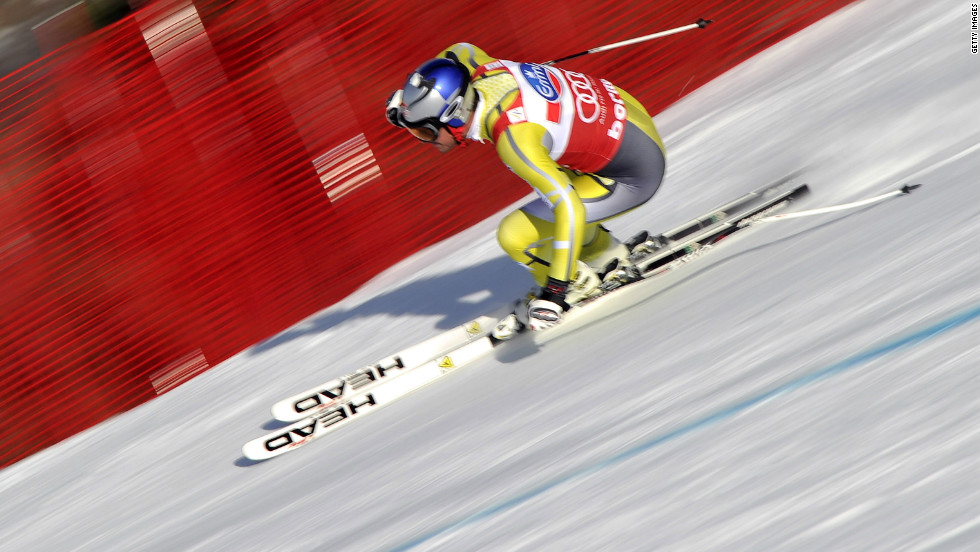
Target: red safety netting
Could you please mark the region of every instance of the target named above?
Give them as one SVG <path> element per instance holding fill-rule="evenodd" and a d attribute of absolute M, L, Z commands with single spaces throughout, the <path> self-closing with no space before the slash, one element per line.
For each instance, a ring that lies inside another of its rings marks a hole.
<path fill-rule="evenodd" d="M 470 41 L 499 58 L 542 62 L 604 44 L 712 18 L 713 26 L 618 50 L 569 60 L 562 67 L 606 77 L 631 92 L 654 113 L 754 54 L 853 0 L 664 1 L 659 3 L 510 1 L 436 4 L 392 1 L 158 0 L 121 21 L 0 80 L 0 383 L 4 392 L 0 405 L 0 466 L 4 466 L 168 390 L 239 351 L 333 303 L 393 263 L 488 216 L 527 193 L 528 188 L 501 165 L 490 148 L 472 147 L 445 157 L 385 123 L 383 102 L 415 66 L 456 41 Z"/>

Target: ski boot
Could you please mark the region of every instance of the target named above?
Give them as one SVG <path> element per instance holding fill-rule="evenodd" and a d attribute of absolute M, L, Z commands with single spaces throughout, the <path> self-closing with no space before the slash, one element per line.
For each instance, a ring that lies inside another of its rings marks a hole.
<path fill-rule="evenodd" d="M 499 341 L 505 341 L 511 339 L 518 334 L 525 330 L 528 324 L 528 303 L 535 298 L 539 289 L 536 287 L 529 291 L 526 296 L 516 301 L 511 312 L 499 320 L 491 333 L 492 338 Z"/>
<path fill-rule="evenodd" d="M 629 260 L 635 263 L 650 256 L 653 253 L 668 246 L 669 241 L 664 235 L 650 235 L 648 232 L 644 231 L 632 237 L 626 244 L 630 252 L 628 256 Z"/>
<path fill-rule="evenodd" d="M 512 312 L 503 317 L 497 324 L 491 332 L 492 337 L 501 341 L 510 339 L 525 329 L 529 324 L 529 316 L 528 309 L 530 302 L 540 295 L 541 287 L 535 287 L 528 292 L 525 297 L 515 302 Z M 577 264 L 578 268 L 574 280 L 569 283 L 564 300 L 570 307 L 588 298 L 602 293 L 602 278 L 595 270 L 586 263 L 580 260 Z"/>

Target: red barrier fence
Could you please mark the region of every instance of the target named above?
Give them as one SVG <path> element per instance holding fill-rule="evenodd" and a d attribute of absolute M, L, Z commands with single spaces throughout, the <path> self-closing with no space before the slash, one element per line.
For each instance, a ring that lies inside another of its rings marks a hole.
<path fill-rule="evenodd" d="M 158 0 L 121 21 L 0 80 L 0 380 L 0 466 L 4 466 L 149 399 L 334 302 L 394 262 L 488 216 L 530 191 L 501 165 L 490 148 L 472 147 L 444 157 L 384 122 L 383 102 L 415 66 L 455 41 L 468 41 L 501 58 L 540 61 L 713 17 L 713 26 L 610 52 L 569 60 L 563 67 L 604 76 L 630 91 L 655 113 L 746 58 L 850 2 L 846 0 L 666 0 L 659 3 L 503 1 L 491 3 L 249 0 Z M 384 239 L 385 256 L 376 255 L 378 237 Z"/>

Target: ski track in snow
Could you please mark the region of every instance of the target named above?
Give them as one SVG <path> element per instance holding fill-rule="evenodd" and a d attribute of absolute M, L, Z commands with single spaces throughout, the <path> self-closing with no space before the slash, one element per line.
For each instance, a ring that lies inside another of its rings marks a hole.
<path fill-rule="evenodd" d="M 240 445 L 272 428 L 267 408 L 276 400 L 355 369 L 475 316 L 493 311 L 528 288 L 527 276 L 498 252 L 493 234 L 499 215 L 405 260 L 339 303 L 150 402 L 0 472 L 0 551 L 233 550 L 557 550 L 972 550 L 980 540 L 980 329 L 980 56 L 970 54 L 969 3 L 866 0 L 844 9 L 715 80 L 656 117 L 668 148 L 668 179 L 650 204 L 608 224 L 622 236 L 642 228 L 664 230 L 797 169 L 813 192 L 791 209 L 802 210 L 859 200 L 917 182 L 918 191 L 862 209 L 762 224 L 682 269 L 685 277 L 630 308 L 533 350 L 508 348 L 296 452 L 257 465 L 241 461 Z"/>

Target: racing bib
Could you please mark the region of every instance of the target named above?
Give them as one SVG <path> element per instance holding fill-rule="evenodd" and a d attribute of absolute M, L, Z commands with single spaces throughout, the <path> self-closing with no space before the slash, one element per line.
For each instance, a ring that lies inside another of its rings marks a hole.
<path fill-rule="evenodd" d="M 493 70 L 505 69 L 515 77 L 519 88 L 519 97 L 507 106 L 492 131 L 494 142 L 509 125 L 525 122 L 532 122 L 543 126 L 551 137 L 550 157 L 563 166 L 585 172 L 594 172 L 605 166 L 618 150 L 627 118 L 627 110 L 617 90 L 610 82 L 580 73 L 537 64 L 498 60 L 477 69 L 474 77 Z"/>

